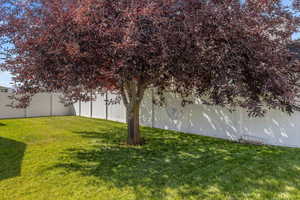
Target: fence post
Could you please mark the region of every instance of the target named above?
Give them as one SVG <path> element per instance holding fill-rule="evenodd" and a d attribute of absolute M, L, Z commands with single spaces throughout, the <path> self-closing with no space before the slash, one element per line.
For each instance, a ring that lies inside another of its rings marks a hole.
<path fill-rule="evenodd" d="M 152 128 L 156 127 L 155 126 L 155 112 L 154 97 L 154 90 L 152 87 L 151 92 L 151 101 L 152 109 L 151 107 L 152 111 L 152 120 L 151 118 L 152 122 Z"/>
<path fill-rule="evenodd" d="M 105 100 L 106 114 L 106 120 L 108 120 L 108 93 L 106 90 L 105 96 Z"/>
<path fill-rule="evenodd" d="M 79 116 L 81 116 L 81 100 L 78 101 L 79 105 Z"/>
<path fill-rule="evenodd" d="M 239 109 L 239 116 L 240 120 L 239 118 L 240 123 L 239 132 L 239 137 L 238 135 L 239 138 L 238 139 L 242 138 L 243 134 L 243 124 L 244 122 L 242 109 Z"/>
<path fill-rule="evenodd" d="M 53 116 L 53 94 L 51 91 L 50 96 L 50 116 Z"/>
<path fill-rule="evenodd" d="M 90 99 L 91 97 L 90 102 L 90 118 L 92 118 L 93 114 L 93 106 L 92 95 L 92 91 L 90 94 Z"/>
<path fill-rule="evenodd" d="M 27 107 L 25 107 L 24 110 L 24 117 L 27 118 Z"/>

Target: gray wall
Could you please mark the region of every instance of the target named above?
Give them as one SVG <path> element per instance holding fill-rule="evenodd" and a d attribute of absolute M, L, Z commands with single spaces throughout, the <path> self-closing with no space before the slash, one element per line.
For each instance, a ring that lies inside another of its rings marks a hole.
<path fill-rule="evenodd" d="M 10 93 L 0 93 L 0 119 L 9 118 L 19 118 L 32 117 L 53 116 L 57 116 L 74 115 L 74 107 L 72 106 L 66 106 L 60 102 L 60 94 L 56 93 L 51 94 L 47 93 L 40 93 L 35 95 L 32 99 L 31 103 L 29 107 L 25 109 L 14 109 L 10 107 L 6 106 L 9 105 L 11 101 L 8 97 L 12 94 Z"/>
<path fill-rule="evenodd" d="M 142 125 L 146 126 L 178 131 L 233 140 L 245 139 L 272 145 L 296 147 L 300 147 L 300 112 L 290 116 L 279 111 L 271 111 L 263 118 L 249 118 L 245 110 L 239 109 L 235 112 L 231 113 L 226 109 L 218 106 L 210 106 L 202 105 L 200 102 L 182 107 L 180 97 L 173 94 L 166 94 L 166 106 L 161 107 L 152 103 L 153 95 L 152 91 L 148 91 L 142 103 L 140 119 Z M 97 118 L 106 119 L 121 122 L 126 122 L 125 107 L 121 104 L 106 106 L 105 100 L 105 96 L 99 94 L 96 101 L 84 103 L 80 102 L 74 105 L 76 115 Z M 108 93 L 108 98 L 115 96 Z"/>

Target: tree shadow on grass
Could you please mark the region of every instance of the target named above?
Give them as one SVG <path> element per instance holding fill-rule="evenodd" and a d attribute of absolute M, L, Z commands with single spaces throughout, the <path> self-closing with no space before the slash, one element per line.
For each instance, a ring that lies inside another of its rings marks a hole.
<path fill-rule="evenodd" d="M 84 137 L 91 139 L 91 146 L 86 148 L 68 149 L 63 156 L 72 157 L 72 162 L 58 164 L 53 168 L 62 168 L 68 171 L 77 171 L 86 176 L 96 177 L 100 180 L 119 189 L 131 188 L 135 195 L 136 199 L 164 199 L 168 196 L 174 196 L 180 199 L 225 199 L 239 199 L 252 198 L 259 195 L 259 199 L 272 199 L 279 198 L 282 193 L 291 194 L 300 187 L 300 150 L 274 147 L 244 145 L 207 137 L 201 137 L 157 129 L 146 128 L 142 129 L 147 142 L 146 146 L 138 147 L 131 147 L 122 144 L 126 132 L 124 128 L 112 127 L 100 129 L 94 132 L 76 132 Z"/>
<path fill-rule="evenodd" d="M 0 181 L 6 179 L 15 177 L 21 175 L 21 169 L 23 157 L 26 149 L 26 144 L 13 140 L 6 138 L 4 138 L 0 137 Z"/>
<path fill-rule="evenodd" d="M 0 128 L 2 126 L 6 126 L 6 124 L 0 123 Z"/>

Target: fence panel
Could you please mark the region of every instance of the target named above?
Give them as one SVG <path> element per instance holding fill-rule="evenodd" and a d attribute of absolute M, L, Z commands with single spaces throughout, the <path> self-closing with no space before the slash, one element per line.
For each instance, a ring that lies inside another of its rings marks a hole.
<path fill-rule="evenodd" d="M 39 93 L 41 94 L 37 94 L 33 97 L 29 107 L 27 108 L 26 109 L 26 117 L 35 117 L 46 116 L 50 116 L 51 114 L 51 94 L 45 93 Z"/>
<path fill-rule="evenodd" d="M 94 118 L 105 119 L 107 118 L 106 113 L 107 108 L 106 103 L 106 94 L 97 94 L 97 97 L 95 101 L 93 101 L 93 108 L 92 117 Z"/>
<path fill-rule="evenodd" d="M 153 95 L 153 90 L 149 90 L 145 92 L 145 95 L 141 104 L 140 117 L 140 124 L 144 126 L 153 127 L 154 125 L 154 118 Z"/>
<path fill-rule="evenodd" d="M 245 137 L 253 140 L 257 140 L 261 141 L 266 144 L 275 145 L 295 147 L 300 147 L 300 112 L 295 113 L 290 116 L 287 114 L 277 110 L 270 111 L 265 117 L 261 118 L 249 118 L 246 111 L 241 110 L 241 137 Z"/>
<path fill-rule="evenodd" d="M 181 104 L 182 101 L 180 97 L 176 95 L 169 93 L 165 93 L 166 101 L 166 106 L 161 106 L 155 105 L 155 118 L 154 127 L 159 128 L 184 132 L 204 135 L 235 140 L 239 138 L 239 126 L 237 123 L 238 118 L 237 113 L 231 113 L 225 109 L 217 106 L 209 106 L 203 105 L 199 102 L 194 104 L 187 105 L 183 107 Z"/>
<path fill-rule="evenodd" d="M 108 120 L 116 121 L 125 123 L 126 121 L 126 109 L 121 99 L 120 103 L 116 104 L 109 104 L 108 106 L 108 110 L 107 112 L 108 116 Z M 115 100 L 117 96 L 116 94 L 108 94 L 108 100 Z"/>
<path fill-rule="evenodd" d="M 15 118 L 34 117 L 51 116 L 55 116 L 74 115 L 74 109 L 73 105 L 69 106 L 65 106 L 64 104 L 60 102 L 59 94 L 41 93 L 37 94 L 33 97 L 29 107 L 25 109 L 16 109 L 6 106 L 11 103 L 11 99 L 8 97 L 12 94 L 10 93 L 0 93 L 0 118 L 4 119 L 5 118 Z"/>
<path fill-rule="evenodd" d="M 81 102 L 81 112 L 80 116 L 89 117 L 91 117 L 91 102 L 89 101 L 87 102 Z"/>
<path fill-rule="evenodd" d="M 76 114 L 75 109 L 73 105 L 68 106 L 64 105 L 61 101 L 61 94 L 57 93 L 53 93 L 51 99 L 51 104 L 52 102 L 51 109 L 51 115 L 54 116 L 61 116 L 70 115 L 74 115 Z"/>
<path fill-rule="evenodd" d="M 0 92 L 0 118 L 21 118 L 25 117 L 25 109 L 14 109 L 10 107 L 6 106 L 10 104 L 11 100 L 9 98 L 10 93 L 4 93 Z"/>

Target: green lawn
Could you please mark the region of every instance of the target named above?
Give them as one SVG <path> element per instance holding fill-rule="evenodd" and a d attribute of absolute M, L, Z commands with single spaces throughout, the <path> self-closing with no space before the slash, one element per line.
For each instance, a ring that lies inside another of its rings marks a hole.
<path fill-rule="evenodd" d="M 101 120 L 75 117 L 57 117 L 53 118 L 20 119 L 12 120 L 0 120 L 0 200 L 101 200 L 154 199 L 237 200 L 245 199 L 262 200 L 300 200 L 300 149 L 275 147 L 244 145 L 217 139 L 149 128 L 142 128 L 142 132 L 146 139 L 147 143 L 144 147 L 130 147 L 123 144 L 125 139 L 126 131 L 124 124 Z"/>

